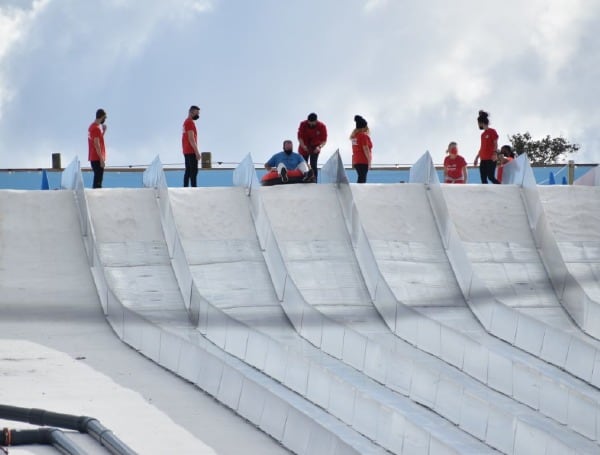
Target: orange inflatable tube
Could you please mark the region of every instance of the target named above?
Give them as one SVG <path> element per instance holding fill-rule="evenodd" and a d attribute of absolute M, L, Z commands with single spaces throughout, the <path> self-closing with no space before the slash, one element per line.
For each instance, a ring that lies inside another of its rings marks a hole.
<path fill-rule="evenodd" d="M 260 181 L 263 186 L 269 186 L 282 184 L 297 183 L 303 183 L 303 173 L 298 169 L 294 169 L 292 170 L 288 170 L 287 174 L 288 178 L 288 182 L 282 182 L 281 178 L 276 170 L 272 170 L 264 174 Z"/>

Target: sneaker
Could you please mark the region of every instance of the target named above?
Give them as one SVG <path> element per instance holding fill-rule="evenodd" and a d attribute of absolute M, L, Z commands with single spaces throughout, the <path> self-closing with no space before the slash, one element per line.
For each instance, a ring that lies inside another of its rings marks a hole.
<path fill-rule="evenodd" d="M 304 175 L 303 180 L 304 182 L 308 182 L 312 181 L 314 174 L 313 170 L 311 169 L 309 169 Z"/>
<path fill-rule="evenodd" d="M 281 180 L 283 183 L 287 183 L 288 181 L 287 170 L 284 166 L 281 170 Z"/>

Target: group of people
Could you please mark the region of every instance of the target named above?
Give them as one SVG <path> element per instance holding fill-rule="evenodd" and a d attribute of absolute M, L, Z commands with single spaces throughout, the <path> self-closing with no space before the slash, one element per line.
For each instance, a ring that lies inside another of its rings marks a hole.
<path fill-rule="evenodd" d="M 299 143 L 297 154 L 293 150 L 293 143 L 290 139 L 283 141 L 283 150 L 273 155 L 264 165 L 267 170 L 277 172 L 283 183 L 288 182 L 287 173 L 296 169 L 302 172 L 304 182 L 317 181 L 319 154 L 327 142 L 327 126 L 319 120 L 317 114 L 313 112 L 299 125 L 297 137 Z M 478 127 L 482 130 L 480 147 L 473 164 L 479 166 L 481 183 L 486 184 L 490 182 L 496 184 L 502 183 L 503 167 L 515 157 L 512 147 L 506 144 L 498 150 L 498 132 L 490 127 L 489 114 L 481 109 L 477 118 Z M 185 164 L 183 187 L 197 187 L 198 164 L 201 158 L 199 149 L 195 122 L 200 116 L 200 108 L 193 104 L 188 111 L 188 115 L 183 124 L 182 139 L 182 148 Z M 361 115 L 354 115 L 355 127 L 350 136 L 352 147 L 352 165 L 357 174 L 357 183 L 366 183 L 368 171 L 371 167 L 373 146 L 367 121 Z M 93 181 L 93 188 L 101 188 L 106 158 L 106 152 L 104 138 L 107 128 L 106 124 L 107 114 L 103 109 L 97 109 L 95 121 L 88 128 L 89 161 L 94 174 Z M 443 178 L 445 183 L 468 183 L 467 163 L 464 157 L 459 154 L 457 142 L 450 142 L 443 165 Z"/>
<path fill-rule="evenodd" d="M 305 181 L 316 181 L 318 176 L 318 160 L 320 152 L 327 142 L 327 129 L 325 124 L 318 119 L 317 113 L 310 113 L 306 119 L 300 123 L 297 136 L 299 144 L 297 153 L 293 153 L 293 144 L 291 140 L 284 140 L 282 151 L 272 156 L 265 164 L 265 169 L 277 171 L 282 181 L 286 183 L 288 170 L 296 169 L 302 171 Z M 200 108 L 194 104 L 188 109 L 188 114 L 183 123 L 182 136 L 182 151 L 184 156 L 185 168 L 183 180 L 183 187 L 197 187 L 198 164 L 201 159 L 195 122 L 200 116 Z M 102 109 L 97 109 L 96 117 L 88 129 L 88 157 L 94 174 L 93 181 L 93 188 L 101 188 L 106 160 L 106 151 L 104 137 L 107 128 L 105 122 L 108 114 Z M 372 161 L 372 146 L 367 121 L 357 114 L 354 118 L 355 126 L 350 137 L 352 144 L 353 153 L 352 162 L 358 176 L 358 183 L 365 183 L 368 170 Z"/>
<path fill-rule="evenodd" d="M 505 165 L 514 159 L 515 155 L 510 145 L 504 145 L 498 151 L 498 134 L 495 129 L 490 127 L 489 114 L 481 109 L 477 119 L 479 128 L 482 132 L 480 149 L 475 158 L 474 165 L 479 166 L 481 183 L 486 184 L 489 182 L 496 184 L 501 184 L 503 175 L 503 169 Z M 465 158 L 458 153 L 458 147 L 456 142 L 450 142 L 446 154 L 443 165 L 444 169 L 444 183 L 453 183 L 464 184 L 468 182 L 467 164 Z"/>
<path fill-rule="evenodd" d="M 319 121 L 316 113 L 310 113 L 306 119 L 300 123 L 297 136 L 299 144 L 298 153 L 293 153 L 293 143 L 290 139 L 283 141 L 283 151 L 275 154 L 263 166 L 269 171 L 276 171 L 284 184 L 288 181 L 288 171 L 297 169 L 302 172 L 304 181 L 317 181 L 318 171 L 318 157 L 327 140 L 327 129 L 324 123 Z M 352 147 L 352 164 L 357 174 L 357 183 L 365 183 L 368 171 L 371 167 L 373 147 L 367 122 L 361 115 L 354 116 L 355 127 L 350 136 Z"/>

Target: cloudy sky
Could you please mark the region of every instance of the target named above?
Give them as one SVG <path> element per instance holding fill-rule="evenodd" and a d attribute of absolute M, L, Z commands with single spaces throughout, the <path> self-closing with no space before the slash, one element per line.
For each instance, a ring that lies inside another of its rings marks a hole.
<path fill-rule="evenodd" d="M 181 163 L 181 126 L 191 103 L 203 108 L 198 125 L 200 150 L 212 152 L 213 161 L 238 162 L 250 151 L 255 162 L 263 162 L 280 149 L 283 138 L 295 139 L 298 123 L 314 110 L 327 125 L 330 135 L 321 163 L 339 147 L 345 162 L 351 161 L 349 137 L 355 113 L 365 116 L 371 128 L 375 164 L 412 164 L 426 149 L 441 163 L 448 142 L 454 139 L 469 162 L 478 150 L 479 134 L 475 119 L 480 108 L 488 110 L 504 144 L 508 135 L 528 131 L 536 138 L 561 135 L 583 147 L 574 159 L 579 162 L 597 162 L 600 149 L 600 112 L 597 95 L 600 78 L 600 1 L 581 0 L 505 0 L 501 2 L 418 0 L 129 0 L 0 0 L 0 168 L 51 166 L 51 153 L 60 152 L 64 166 L 76 156 L 87 163 L 87 129 L 98 106 L 108 111 L 108 165 L 144 165 L 159 154 L 163 163 Z"/>

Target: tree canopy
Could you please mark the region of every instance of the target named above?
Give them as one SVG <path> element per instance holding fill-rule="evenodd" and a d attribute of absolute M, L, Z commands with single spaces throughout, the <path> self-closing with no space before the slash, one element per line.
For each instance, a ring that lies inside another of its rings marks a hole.
<path fill-rule="evenodd" d="M 518 155 L 526 153 L 529 159 L 532 164 L 554 164 L 560 159 L 579 150 L 580 145 L 569 143 L 563 136 L 552 138 L 548 134 L 545 138 L 538 140 L 533 140 L 529 132 L 519 133 L 513 135 L 509 135 L 509 139 L 513 148 L 514 152 Z"/>

